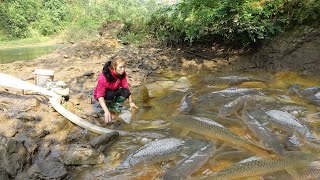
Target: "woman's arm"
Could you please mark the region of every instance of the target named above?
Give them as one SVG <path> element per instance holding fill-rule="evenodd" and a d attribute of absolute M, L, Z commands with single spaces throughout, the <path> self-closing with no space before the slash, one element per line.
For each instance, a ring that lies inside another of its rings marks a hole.
<path fill-rule="evenodd" d="M 105 121 L 106 124 L 112 121 L 111 115 L 107 107 L 105 102 L 104 97 L 99 97 L 98 100 L 100 104 L 100 105 L 104 111 Z"/>
<path fill-rule="evenodd" d="M 135 105 L 136 104 L 132 101 L 132 97 L 131 94 L 128 98 L 130 106 L 130 109 L 135 108 L 139 108 L 139 107 Z"/>

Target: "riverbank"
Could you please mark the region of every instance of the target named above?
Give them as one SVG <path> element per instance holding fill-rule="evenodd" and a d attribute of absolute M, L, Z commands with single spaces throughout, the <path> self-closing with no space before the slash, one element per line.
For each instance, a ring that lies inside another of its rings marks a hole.
<path fill-rule="evenodd" d="M 40 37 L 36 38 L 30 38 L 13 41 L 7 41 L 9 42 L 3 41 L 1 41 L 0 44 L 0 49 L 13 48 L 31 47 L 44 46 L 48 46 L 60 44 L 65 44 L 61 37 Z"/>
<path fill-rule="evenodd" d="M 69 89 L 69 99 L 64 104 L 65 108 L 93 124 L 104 126 L 103 120 L 94 113 L 92 102 L 92 91 L 96 83 L 97 78 L 105 62 L 115 57 L 121 57 L 127 61 L 127 70 L 134 99 L 140 99 L 141 86 L 146 82 L 161 77 L 161 80 L 177 80 L 178 77 L 199 74 L 208 71 L 227 74 L 229 70 L 234 76 L 241 72 L 252 71 L 266 72 L 295 71 L 301 75 L 318 76 L 320 71 L 315 71 L 319 66 L 319 33 L 308 33 L 308 38 L 297 38 L 287 39 L 284 44 L 271 46 L 274 53 L 269 56 L 261 56 L 260 60 L 258 54 L 249 54 L 249 58 L 244 58 L 243 53 L 233 50 L 227 50 L 222 47 L 212 47 L 170 48 L 147 44 L 138 46 L 123 43 L 113 36 L 103 37 L 94 40 L 80 42 L 67 46 L 52 53 L 30 61 L 18 61 L 7 64 L 0 64 L 0 71 L 31 83 L 35 82 L 34 69 L 49 69 L 54 71 L 54 81 L 64 81 Z M 31 165 L 35 165 L 39 162 L 49 161 L 52 156 L 70 151 L 63 149 L 75 144 L 88 144 L 88 140 L 98 135 L 91 133 L 71 123 L 51 108 L 47 98 L 40 95 L 11 88 L 0 87 L 0 121 L 2 125 L 0 133 L 6 139 L 13 139 L 17 142 L 23 142 L 19 150 L 24 153 L 20 157 L 19 163 L 1 164 L 0 167 L 8 167 L 16 170 L 11 172 L 10 176 L 14 177 L 20 172 L 27 172 L 30 174 L 22 174 L 27 180 L 32 174 Z M 306 66 L 307 61 L 303 59 L 306 54 L 311 57 L 312 67 Z M 287 57 L 299 57 L 289 63 Z M 279 60 L 275 57 L 283 57 L 281 63 L 273 62 Z M 97 154 L 89 158 L 99 159 Z M 296 53 L 304 53 L 300 56 L 296 56 Z M 283 53 L 283 55 L 273 56 L 278 53 Z M 85 163 L 102 163 L 97 161 Z M 292 40 L 300 43 L 293 44 Z M 55 167 L 62 167 L 62 163 Z M 5 158 L 15 159 L 9 156 Z M 269 50 L 265 54 L 269 55 Z"/>

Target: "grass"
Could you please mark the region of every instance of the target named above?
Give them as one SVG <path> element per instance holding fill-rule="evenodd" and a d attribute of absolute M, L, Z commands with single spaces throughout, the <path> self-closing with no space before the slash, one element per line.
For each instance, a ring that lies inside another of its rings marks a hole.
<path fill-rule="evenodd" d="M 16 40 L 4 41 L 0 41 L 0 48 L 13 47 L 17 47 L 22 46 L 20 47 L 27 46 L 36 45 L 49 43 L 50 44 L 53 39 L 50 37 L 31 37 L 29 38 Z"/>

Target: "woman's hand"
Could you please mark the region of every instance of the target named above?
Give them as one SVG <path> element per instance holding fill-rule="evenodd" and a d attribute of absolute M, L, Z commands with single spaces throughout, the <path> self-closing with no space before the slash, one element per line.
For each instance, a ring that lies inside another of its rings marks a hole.
<path fill-rule="evenodd" d="M 104 114 L 105 120 L 105 124 L 108 124 L 112 122 L 112 119 L 111 114 L 107 109 L 107 112 L 106 110 Z"/>
<path fill-rule="evenodd" d="M 134 102 L 130 102 L 130 110 L 133 108 L 138 108 L 140 107 L 136 106 Z"/>

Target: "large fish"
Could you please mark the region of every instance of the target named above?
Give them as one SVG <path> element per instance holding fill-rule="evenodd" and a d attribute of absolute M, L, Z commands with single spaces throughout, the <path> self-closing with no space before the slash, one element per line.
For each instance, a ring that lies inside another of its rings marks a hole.
<path fill-rule="evenodd" d="M 293 135 L 289 135 L 285 138 L 284 142 L 284 146 L 285 145 L 287 149 L 296 151 L 299 150 L 300 146 L 302 146 L 301 142 L 300 141 L 296 135 L 294 133 Z"/>
<path fill-rule="evenodd" d="M 192 108 L 192 93 L 189 93 L 185 95 L 181 101 L 179 109 L 179 112 L 182 114 L 189 114 L 191 112 Z"/>
<path fill-rule="evenodd" d="M 319 155 L 315 154 L 299 152 L 287 152 L 285 157 L 277 158 L 279 159 L 261 158 L 257 158 L 240 162 L 235 164 L 228 168 L 213 174 L 205 178 L 207 180 L 218 180 L 233 179 L 254 176 L 261 175 L 282 170 L 286 170 L 297 179 L 295 168 L 306 166 L 315 159 L 319 157 Z"/>
<path fill-rule="evenodd" d="M 296 169 L 297 173 L 297 176 L 299 180 L 314 180 L 319 179 L 320 175 L 320 161 L 312 161 L 307 167 L 299 168 Z M 270 173 L 263 176 L 261 179 L 266 180 L 284 179 L 287 180 L 293 180 L 292 176 L 286 172 L 284 171 L 280 171 L 278 172 Z"/>
<path fill-rule="evenodd" d="M 203 109 L 217 108 L 221 107 L 222 104 L 225 104 L 230 102 L 236 99 L 241 96 L 251 94 L 264 94 L 257 89 L 253 88 L 228 88 L 222 90 L 210 92 L 211 93 L 204 94 L 198 97 L 197 100 L 198 107 L 202 108 Z"/>
<path fill-rule="evenodd" d="M 306 88 L 302 90 L 298 90 L 300 89 L 299 85 L 294 85 L 288 90 L 291 91 L 292 91 L 297 94 L 301 97 L 305 98 L 307 100 L 311 103 L 315 105 L 320 106 L 320 86 L 313 86 Z"/>
<path fill-rule="evenodd" d="M 310 140 L 314 140 L 315 138 L 311 132 L 307 127 L 306 125 L 299 121 L 299 120 L 289 113 L 283 111 L 275 110 L 270 110 L 266 112 L 266 114 L 269 118 L 269 120 L 277 125 L 282 128 L 288 131 L 295 131 L 299 133 L 305 137 Z"/>
<path fill-rule="evenodd" d="M 239 161 L 243 159 L 248 158 L 252 156 L 252 153 L 245 150 L 233 150 L 229 151 L 220 151 L 215 154 L 213 158 L 214 161 L 210 161 L 213 162 L 218 162 L 224 160 L 235 162 Z"/>
<path fill-rule="evenodd" d="M 212 156 L 215 150 L 215 146 L 211 145 L 213 144 L 208 144 L 195 152 L 190 156 L 185 158 L 181 161 L 173 168 L 168 170 L 164 175 L 163 180 L 181 180 L 186 179 L 194 173 L 206 163 L 208 159 Z"/>
<path fill-rule="evenodd" d="M 128 157 L 119 167 L 119 169 L 132 167 L 133 166 L 140 163 L 152 163 L 170 159 L 171 158 L 177 155 L 181 150 L 184 141 L 176 138 L 165 138 L 167 139 L 163 139 L 155 141 L 150 142 L 146 144 L 142 147 L 131 154 Z"/>
<path fill-rule="evenodd" d="M 253 152 L 261 156 L 268 156 L 269 154 L 266 150 L 239 136 L 233 133 L 229 130 L 220 124 L 210 119 L 206 118 L 193 116 L 183 115 L 172 116 L 172 124 L 181 128 L 186 132 L 183 133 L 189 133 L 187 132 L 191 131 L 195 133 L 201 134 L 205 136 L 224 141 L 235 146 L 240 146 Z"/>
<path fill-rule="evenodd" d="M 299 178 L 304 180 L 319 179 L 320 175 L 320 161 L 314 161 L 310 163 L 307 167 L 308 168 L 297 170 L 299 175 Z"/>
<path fill-rule="evenodd" d="M 313 95 L 319 92 L 320 92 L 320 86 L 313 86 L 309 87 L 299 91 L 299 94 L 304 97 L 308 97 Z"/>
<path fill-rule="evenodd" d="M 227 104 L 223 106 L 220 110 L 218 114 L 219 116 L 224 117 L 228 116 L 234 113 L 235 113 L 243 108 L 245 103 L 247 104 L 247 106 L 253 103 L 257 102 L 261 103 L 262 102 L 275 102 L 275 99 L 271 97 L 259 95 L 243 95 L 245 96 L 241 96 Z"/>
<path fill-rule="evenodd" d="M 250 77 L 238 76 L 225 76 L 221 77 L 206 77 L 204 78 L 204 82 L 208 83 L 221 84 L 235 85 L 240 84 L 244 82 L 256 81 L 259 82 L 265 82 L 268 80 L 264 80 Z"/>
<path fill-rule="evenodd" d="M 227 97 L 229 96 L 240 95 L 244 95 L 254 93 L 255 93 L 259 90 L 252 88 L 228 88 L 226 89 L 212 92 L 212 94 L 221 94 L 219 95 Z"/>
<path fill-rule="evenodd" d="M 255 136 L 260 140 L 263 145 L 263 147 L 265 147 L 281 155 L 283 155 L 284 152 L 282 147 L 278 139 L 271 133 L 269 129 L 268 129 L 259 122 L 257 118 L 252 115 L 254 114 L 248 113 L 250 112 L 244 110 L 242 115 L 243 119 L 244 122 Z"/>
<path fill-rule="evenodd" d="M 320 92 L 317 93 L 307 98 L 309 101 L 311 103 L 315 105 L 320 106 Z"/>

